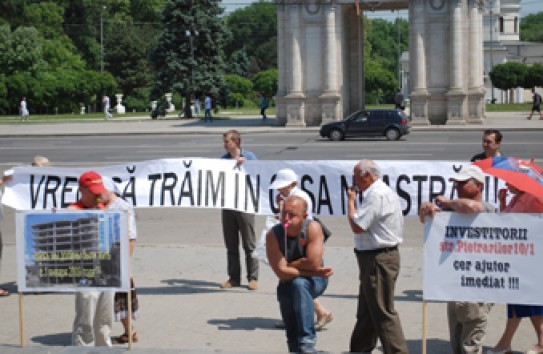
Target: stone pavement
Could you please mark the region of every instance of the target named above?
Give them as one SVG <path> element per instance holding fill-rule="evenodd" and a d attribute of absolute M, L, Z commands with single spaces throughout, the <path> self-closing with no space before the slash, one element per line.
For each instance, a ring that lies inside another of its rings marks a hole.
<path fill-rule="evenodd" d="M 226 257 L 220 229 L 220 212 L 216 210 L 200 210 L 168 208 L 146 213 L 144 209 L 137 213 L 139 234 L 133 266 L 141 307 L 141 316 L 135 323 L 140 339 L 133 347 L 136 353 L 167 354 L 172 353 L 276 353 L 287 352 L 284 331 L 273 328 L 280 315 L 275 293 L 277 281 L 269 266 L 261 265 L 258 291 L 250 291 L 243 287 L 226 290 L 219 289 L 219 284 L 226 279 L 225 272 Z M 99 354 L 123 352 L 126 346 L 117 346 L 113 349 L 79 348 L 70 347 L 70 334 L 74 313 L 74 296 L 70 294 L 27 294 L 23 297 L 24 311 L 24 334 L 25 348 L 20 348 L 19 325 L 19 298 L 16 292 L 16 262 L 13 232 L 13 211 L 7 210 L 3 225 L 5 244 L 0 285 L 14 294 L 0 300 L 2 315 L 0 326 L 0 353 L 18 354 L 51 353 L 70 353 Z M 323 221 L 335 232 L 326 245 L 325 260 L 334 270 L 329 287 L 320 301 L 334 314 L 334 320 L 322 331 L 318 333 L 318 349 L 332 353 L 347 352 L 350 335 L 355 321 L 358 287 L 358 270 L 352 244 L 352 235 L 344 218 L 329 217 Z M 410 353 L 422 353 L 422 226 L 415 217 L 406 218 L 405 243 L 401 246 L 402 266 L 396 289 L 396 306 L 401 318 Z M 429 303 L 427 319 L 427 354 L 450 354 L 445 303 Z M 497 342 L 505 323 L 505 305 L 496 305 L 491 312 L 486 345 L 490 346 Z M 524 351 L 533 344 L 535 337 L 529 321 L 524 320 L 514 340 L 513 348 Z M 169 244 L 154 240 L 156 231 L 178 235 L 178 239 Z M 121 334 L 122 326 L 116 322 L 113 329 L 114 335 Z M 258 216 L 256 226 L 258 231 L 264 223 L 264 217 Z"/>
<path fill-rule="evenodd" d="M 0 125 L 0 137 L 29 136 L 41 136 L 46 135 L 55 136 L 94 135 L 144 134 L 214 134 L 221 133 L 228 129 L 237 129 L 243 133 L 288 132 L 300 132 L 313 131 L 318 135 L 319 127 L 276 126 L 275 118 L 271 117 L 264 121 L 260 118 L 255 116 L 237 116 L 227 119 L 215 119 L 213 123 L 204 123 L 202 119 L 177 119 L 172 115 L 164 119 L 152 120 L 152 118 L 123 116 L 116 116 L 107 122 L 102 119 L 90 120 L 82 122 L 57 122 L 48 124 L 40 122 L 33 123 L 7 124 Z M 457 131 L 476 130 L 480 131 L 491 128 L 507 131 L 538 130 L 543 128 L 543 122 L 534 116 L 532 120 L 526 120 L 527 112 L 493 112 L 487 113 L 487 117 L 482 124 L 472 125 L 438 125 L 423 126 L 417 125 L 413 126 L 413 131 Z"/>

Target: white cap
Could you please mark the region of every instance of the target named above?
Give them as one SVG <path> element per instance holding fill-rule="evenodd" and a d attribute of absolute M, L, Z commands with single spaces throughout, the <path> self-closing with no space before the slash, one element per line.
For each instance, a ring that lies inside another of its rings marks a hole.
<path fill-rule="evenodd" d="M 478 166 L 474 165 L 463 166 L 462 168 L 457 174 L 456 176 L 449 179 L 451 181 L 466 181 L 473 178 L 474 179 L 481 183 L 484 183 L 484 174 L 480 168 Z"/>
<path fill-rule="evenodd" d="M 279 170 L 274 181 L 269 187 L 269 189 L 281 189 L 288 186 L 294 182 L 297 182 L 298 178 L 296 174 L 293 170 L 286 168 L 287 169 L 283 169 Z"/>

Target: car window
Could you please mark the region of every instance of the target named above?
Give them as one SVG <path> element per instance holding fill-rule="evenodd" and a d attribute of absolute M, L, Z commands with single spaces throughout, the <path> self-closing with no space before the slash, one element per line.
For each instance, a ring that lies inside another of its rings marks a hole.
<path fill-rule="evenodd" d="M 368 120 L 369 112 L 366 111 L 358 113 L 354 118 L 353 116 L 353 122 L 365 122 Z"/>
<path fill-rule="evenodd" d="M 376 121 L 383 120 L 386 116 L 385 111 L 375 111 L 371 112 L 371 119 L 372 121 Z"/>

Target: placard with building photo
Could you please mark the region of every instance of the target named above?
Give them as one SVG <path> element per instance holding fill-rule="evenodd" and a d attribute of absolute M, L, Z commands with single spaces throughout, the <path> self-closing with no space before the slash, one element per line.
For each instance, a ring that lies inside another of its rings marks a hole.
<path fill-rule="evenodd" d="M 19 292 L 34 292 L 38 291 L 57 292 L 73 292 L 93 290 L 106 290 L 129 291 L 128 259 L 128 239 L 127 235 L 128 221 L 126 213 L 121 211 L 104 211 L 98 210 L 64 211 L 18 211 L 16 215 L 17 255 L 17 279 Z"/>

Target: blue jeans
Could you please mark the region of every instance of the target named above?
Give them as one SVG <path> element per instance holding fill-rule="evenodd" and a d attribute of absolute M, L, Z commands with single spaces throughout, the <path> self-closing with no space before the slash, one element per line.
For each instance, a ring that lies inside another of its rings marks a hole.
<path fill-rule="evenodd" d="M 205 122 L 209 121 L 208 120 L 208 118 L 210 122 L 213 122 L 213 119 L 211 113 L 211 109 L 205 109 Z"/>
<path fill-rule="evenodd" d="M 308 353 L 315 352 L 316 338 L 313 299 L 319 297 L 325 290 L 328 284 L 328 279 L 317 277 L 306 278 L 304 277 L 297 277 L 290 281 L 282 281 L 278 284 L 277 291 L 277 297 L 280 304 L 281 315 L 285 325 L 289 352 L 297 352 Z"/>

